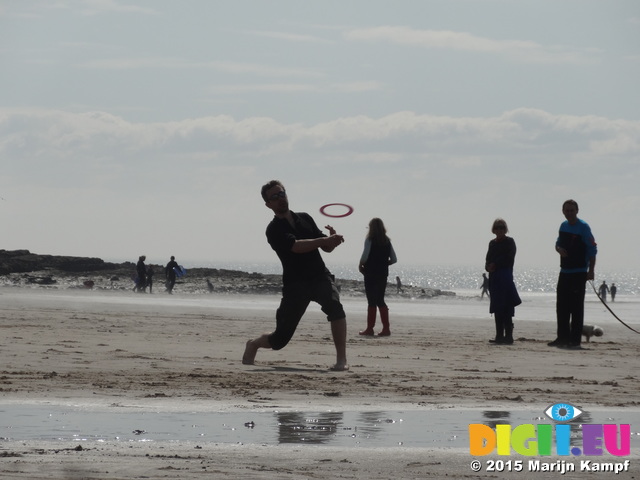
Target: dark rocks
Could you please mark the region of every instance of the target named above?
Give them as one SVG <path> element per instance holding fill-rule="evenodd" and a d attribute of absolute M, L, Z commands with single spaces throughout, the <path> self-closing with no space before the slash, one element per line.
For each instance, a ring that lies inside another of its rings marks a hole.
<path fill-rule="evenodd" d="M 131 291 L 135 276 L 135 264 L 131 262 L 110 263 L 98 258 L 43 255 L 33 254 L 26 250 L 0 251 L 0 285 L 19 287 L 29 286 L 60 289 L 65 288 L 100 290 L 118 290 Z M 215 293 L 220 294 L 254 294 L 280 296 L 282 289 L 282 277 L 278 274 L 251 273 L 233 270 L 209 268 L 190 268 L 186 276 L 176 281 L 176 293 L 193 294 Z M 387 296 L 391 297 L 411 299 L 427 299 L 442 295 L 456 295 L 452 293 L 435 289 L 405 286 L 403 293 L 395 294 L 395 284 L 389 283 Z M 336 279 L 341 295 L 359 298 L 365 296 L 363 280 Z M 154 285 L 153 293 L 163 293 L 164 274 L 159 274 Z M 153 265 L 155 272 L 164 272 L 164 265 Z"/>
<path fill-rule="evenodd" d="M 12 251 L 0 250 L 0 275 L 12 273 L 34 272 L 48 270 L 58 270 L 64 272 L 84 272 L 105 270 L 113 266 L 99 258 L 44 255 L 34 254 L 26 250 L 16 250 Z"/>

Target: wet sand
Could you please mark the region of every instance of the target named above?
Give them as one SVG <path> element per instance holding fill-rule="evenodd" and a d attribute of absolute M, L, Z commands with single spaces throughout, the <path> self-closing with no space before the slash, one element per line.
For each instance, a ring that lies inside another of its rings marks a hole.
<path fill-rule="evenodd" d="M 245 341 L 273 328 L 275 298 L 250 296 L 198 296 L 139 295 L 123 292 L 59 291 L 2 287 L 0 297 L 0 405 L 8 412 L 12 404 L 94 405 L 174 411 L 356 411 L 436 410 L 459 408 L 483 410 L 530 410 L 540 417 L 547 406 L 560 400 L 588 409 L 640 410 L 640 378 L 637 355 L 640 338 L 623 328 L 607 328 L 606 333 L 578 352 L 547 347 L 555 326 L 547 320 L 518 322 L 513 346 L 490 346 L 491 320 L 486 313 L 486 304 L 479 305 L 478 318 L 431 315 L 430 307 L 439 312 L 451 299 L 425 300 L 423 314 L 408 314 L 391 304 L 392 337 L 382 338 L 361 337 L 356 333 L 364 327 L 364 305 L 361 299 L 345 299 L 349 327 L 348 372 L 330 372 L 335 355 L 328 325 L 318 308 L 310 308 L 290 345 L 278 352 L 259 350 L 254 366 L 241 365 Z M 321 446 L 133 443 L 107 442 L 82 446 L 43 441 L 14 442 L 0 441 L 0 476 L 4 479 L 244 478 L 269 479 L 292 478 L 414 479 L 431 478 L 522 478 L 516 473 L 471 472 L 468 449 L 436 448 L 346 449 Z M 640 457 L 632 450 L 631 470 L 615 478 L 639 478 Z M 585 472 L 566 473 L 563 478 L 584 478 Z M 534 478 L 557 478 L 559 474 L 538 473 Z"/>

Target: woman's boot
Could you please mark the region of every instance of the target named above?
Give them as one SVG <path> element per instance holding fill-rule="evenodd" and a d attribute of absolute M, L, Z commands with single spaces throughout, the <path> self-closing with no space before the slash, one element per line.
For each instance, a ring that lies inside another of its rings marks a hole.
<path fill-rule="evenodd" d="M 374 336 L 374 328 L 376 320 L 376 307 L 369 306 L 367 314 L 367 328 L 364 330 L 359 332 L 360 335 L 367 336 Z"/>
<path fill-rule="evenodd" d="M 513 329 L 514 327 L 513 322 L 511 318 L 507 318 L 505 322 L 505 335 L 504 344 L 511 345 L 514 343 L 513 336 Z"/>
<path fill-rule="evenodd" d="M 505 340 L 504 335 L 504 327 L 503 323 L 502 318 L 497 315 L 494 314 L 496 333 L 495 339 L 488 341 L 491 343 L 499 344 L 503 344 Z"/>
<path fill-rule="evenodd" d="M 383 327 L 382 331 L 377 335 L 379 336 L 390 336 L 389 319 L 389 311 L 388 307 L 379 307 L 381 318 L 381 322 L 383 326 Z"/>

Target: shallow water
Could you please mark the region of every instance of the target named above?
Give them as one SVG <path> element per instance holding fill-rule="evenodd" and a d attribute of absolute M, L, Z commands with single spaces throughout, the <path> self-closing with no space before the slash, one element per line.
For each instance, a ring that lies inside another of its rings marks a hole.
<path fill-rule="evenodd" d="M 39 440 L 86 443 L 111 441 L 130 442 L 187 442 L 225 444 L 259 444 L 270 445 L 293 444 L 309 444 L 351 448 L 364 447 L 395 447 L 468 448 L 468 424 L 483 423 L 495 428 L 496 423 L 513 425 L 554 423 L 541 412 L 514 411 L 434 410 L 423 411 L 307 412 L 180 412 L 138 411 L 116 407 L 109 409 L 32 405 L 0 405 L 0 442 Z M 628 410 L 613 411 L 585 412 L 580 419 L 572 424 L 572 436 L 579 437 L 580 423 L 631 424 L 631 448 L 640 448 L 640 412 Z"/>

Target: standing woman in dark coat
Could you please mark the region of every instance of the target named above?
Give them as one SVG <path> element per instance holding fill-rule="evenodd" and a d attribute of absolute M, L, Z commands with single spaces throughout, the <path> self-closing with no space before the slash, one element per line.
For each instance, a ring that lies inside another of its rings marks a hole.
<path fill-rule="evenodd" d="M 381 321 L 383 328 L 379 336 L 390 336 L 388 308 L 384 300 L 388 277 L 389 265 L 396 263 L 397 259 L 390 240 L 386 234 L 386 229 L 381 219 L 373 218 L 369 224 L 369 231 L 365 241 L 364 250 L 359 263 L 359 270 L 364 276 L 365 289 L 368 304 L 367 327 L 364 331 L 359 332 L 360 335 L 375 335 L 373 330 L 376 320 L 376 311 L 380 310 Z"/>
<path fill-rule="evenodd" d="M 490 241 L 486 258 L 485 268 L 489 275 L 490 311 L 494 315 L 496 330 L 496 336 L 494 340 L 490 340 L 491 343 L 502 344 L 513 344 L 513 323 L 512 319 L 515 313 L 515 306 L 522 304 L 513 279 L 513 269 L 516 251 L 516 245 L 514 239 L 507 236 L 508 228 L 505 220 L 498 218 L 493 222 L 492 231 L 497 237 Z"/>
<path fill-rule="evenodd" d="M 140 256 L 136 266 L 137 279 L 138 279 L 135 289 L 135 291 L 140 292 L 146 292 L 147 280 L 147 272 L 145 263 L 146 257 L 145 255 Z"/>

